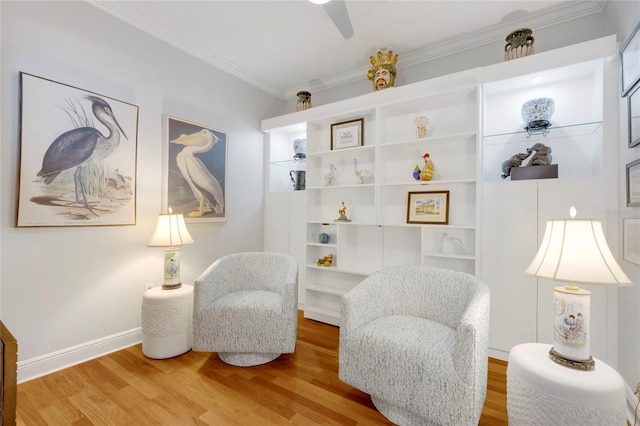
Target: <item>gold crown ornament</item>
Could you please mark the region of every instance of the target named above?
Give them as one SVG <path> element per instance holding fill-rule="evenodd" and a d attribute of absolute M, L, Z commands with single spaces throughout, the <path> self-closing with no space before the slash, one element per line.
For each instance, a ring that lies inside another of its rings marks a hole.
<path fill-rule="evenodd" d="M 376 56 L 370 56 L 371 66 L 368 71 L 368 79 L 373 81 L 373 85 L 374 91 L 385 89 L 394 86 L 395 78 L 397 73 L 395 65 L 398 59 L 398 54 L 394 55 L 393 51 L 389 51 L 385 54 L 379 51 L 378 51 Z"/>

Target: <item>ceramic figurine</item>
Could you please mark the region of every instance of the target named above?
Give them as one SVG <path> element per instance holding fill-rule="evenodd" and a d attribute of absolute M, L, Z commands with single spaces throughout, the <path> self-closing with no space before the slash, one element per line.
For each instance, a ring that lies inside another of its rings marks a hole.
<path fill-rule="evenodd" d="M 336 176 L 337 170 L 333 163 L 330 163 L 329 167 L 330 171 L 330 172 L 325 175 L 325 185 L 327 186 L 331 186 L 336 184 Z"/>
<path fill-rule="evenodd" d="M 523 28 L 511 32 L 506 38 L 507 43 L 505 46 L 505 52 L 504 56 L 505 60 L 510 60 L 530 55 L 534 53 L 533 42 L 534 44 L 534 38 L 532 35 L 532 30 L 527 28 Z"/>
<path fill-rule="evenodd" d="M 515 154 L 506 160 L 502 164 L 502 173 L 501 177 L 504 179 L 511 175 L 511 169 L 519 167 L 525 159 L 529 157 L 530 153 L 527 148 L 527 153 L 519 153 Z"/>
<path fill-rule="evenodd" d="M 420 174 L 420 180 L 423 181 L 429 181 L 432 179 L 434 172 L 434 165 L 428 153 L 425 153 L 423 156 L 424 161 L 424 165 Z"/>
<path fill-rule="evenodd" d="M 427 134 L 427 125 L 429 121 L 428 117 L 424 116 L 418 116 L 414 121 L 414 123 L 416 127 L 416 137 L 419 138 L 425 138 Z"/>
<path fill-rule="evenodd" d="M 546 165 L 551 165 L 552 161 L 552 157 L 551 155 L 552 149 L 549 147 L 541 143 L 537 143 L 530 148 L 527 148 L 527 154 L 535 153 L 531 158 L 527 164 L 527 166 Z"/>
<path fill-rule="evenodd" d="M 317 264 L 317 266 L 323 266 L 327 267 L 331 266 L 333 259 L 334 256 L 331 252 L 330 254 L 318 259 Z"/>
<path fill-rule="evenodd" d="M 353 161 L 354 165 L 354 171 L 355 175 L 359 178 L 360 182 L 358 183 L 365 183 L 365 179 L 368 183 L 373 177 L 373 173 L 367 170 L 361 169 L 363 170 L 358 170 L 357 165 L 358 161 L 354 157 Z"/>
<path fill-rule="evenodd" d="M 297 93 L 298 100 L 297 101 L 296 107 L 296 111 L 300 111 L 305 110 L 311 108 L 311 93 L 307 91 L 301 91 Z"/>
<path fill-rule="evenodd" d="M 383 55 L 379 50 L 376 56 L 370 56 L 371 66 L 368 71 L 368 79 L 372 80 L 374 91 L 385 89 L 394 86 L 395 78 L 397 73 L 396 66 L 398 55 L 393 55 L 392 50 Z"/>
<path fill-rule="evenodd" d="M 420 180 L 421 169 L 420 168 L 417 164 L 414 169 L 412 174 L 414 179 L 416 180 Z"/>
<path fill-rule="evenodd" d="M 347 208 L 343 200 L 342 203 L 342 208 L 338 210 L 339 216 L 339 218 L 334 220 L 336 221 L 339 221 L 350 222 L 351 220 L 347 218 L 346 211 L 347 213 Z"/>

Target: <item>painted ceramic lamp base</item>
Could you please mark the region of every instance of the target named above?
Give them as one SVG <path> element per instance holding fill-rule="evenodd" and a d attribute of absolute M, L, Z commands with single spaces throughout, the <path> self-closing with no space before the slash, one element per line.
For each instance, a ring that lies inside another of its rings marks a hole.
<path fill-rule="evenodd" d="M 589 339 L 590 315 L 590 292 L 583 289 L 566 286 L 566 287 L 554 287 L 555 314 L 554 335 L 554 345 L 549 352 L 550 358 L 557 363 L 569 367 L 582 370 L 592 370 L 595 364 L 590 354 Z"/>

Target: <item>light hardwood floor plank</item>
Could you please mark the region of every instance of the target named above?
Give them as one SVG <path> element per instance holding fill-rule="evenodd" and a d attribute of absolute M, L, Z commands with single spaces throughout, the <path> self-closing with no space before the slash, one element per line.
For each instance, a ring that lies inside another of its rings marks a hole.
<path fill-rule="evenodd" d="M 162 360 L 149 359 L 142 354 L 141 345 L 136 345 L 34 380 L 18 385 L 17 426 L 190 425 L 241 425 L 326 425 L 330 426 L 391 425 L 374 407 L 368 395 L 338 380 L 338 350 L 339 328 L 304 318 L 300 312 L 296 353 L 283 355 L 273 362 L 261 366 L 242 368 L 224 364 L 216 354 L 190 351 L 178 357 Z M 489 358 L 489 373 L 485 405 L 479 424 L 483 426 L 507 425 L 506 400 L 506 362 Z"/>

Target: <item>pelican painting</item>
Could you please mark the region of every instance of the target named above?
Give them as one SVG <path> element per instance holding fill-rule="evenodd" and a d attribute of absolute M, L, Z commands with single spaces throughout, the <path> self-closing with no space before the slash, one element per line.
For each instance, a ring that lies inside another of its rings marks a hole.
<path fill-rule="evenodd" d="M 20 193 L 18 211 L 18 226 L 67 226 L 135 224 L 135 181 L 138 107 L 104 96 L 21 72 L 21 146 Z"/>
<path fill-rule="evenodd" d="M 167 122 L 169 141 L 168 205 L 176 212 L 183 214 L 188 221 L 224 221 L 226 217 L 225 201 L 226 163 L 226 133 L 171 117 L 167 117 Z"/>

